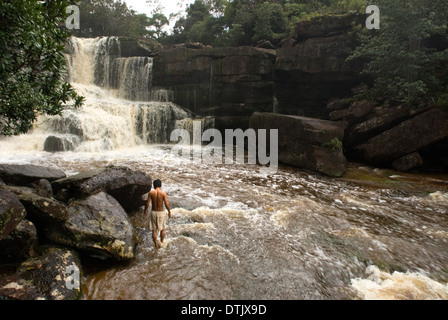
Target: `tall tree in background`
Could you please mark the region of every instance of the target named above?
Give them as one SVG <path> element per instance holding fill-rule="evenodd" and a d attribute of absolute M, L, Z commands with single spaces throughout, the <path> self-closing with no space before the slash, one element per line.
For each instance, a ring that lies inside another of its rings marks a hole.
<path fill-rule="evenodd" d="M 2 22 L 0 26 L 0 135 L 15 135 L 28 132 L 32 127 L 33 123 L 39 114 L 60 115 L 66 104 L 72 100 L 75 106 L 79 106 L 82 102 L 82 98 L 77 95 L 70 85 L 62 80 L 66 74 L 66 60 L 63 54 L 64 47 L 69 34 L 65 27 L 66 11 L 69 1 L 46 1 L 24 0 L 20 1 L 0 1 L 0 18 Z"/>
<path fill-rule="evenodd" d="M 448 43 L 448 0 L 376 0 L 375 4 L 381 9 L 381 21 L 380 30 L 365 30 L 361 34 L 362 45 L 358 47 L 350 59 L 361 58 L 368 60 L 364 73 L 372 76 L 375 82 L 374 88 L 368 92 L 373 97 L 382 97 L 412 106 L 417 106 L 433 102 L 446 94 L 446 68 L 440 67 L 448 62 L 448 52 L 446 48 Z M 444 42 L 445 46 L 437 45 Z"/>
<path fill-rule="evenodd" d="M 137 12 L 128 8 L 127 4 L 122 0 L 83 0 L 79 5 L 81 16 L 81 30 L 72 32 L 77 36 L 84 37 L 113 36 L 124 36 L 137 38 L 141 38 L 151 35 L 147 28 L 154 22 L 150 21 L 146 14 L 137 14 Z"/>
<path fill-rule="evenodd" d="M 155 12 L 151 18 L 148 18 L 148 23 L 151 27 L 149 31 L 148 32 L 152 38 L 159 39 L 163 36 L 164 36 L 166 32 L 164 30 L 163 32 L 164 25 L 165 26 L 169 24 L 169 20 L 168 19 L 164 14 Z"/>

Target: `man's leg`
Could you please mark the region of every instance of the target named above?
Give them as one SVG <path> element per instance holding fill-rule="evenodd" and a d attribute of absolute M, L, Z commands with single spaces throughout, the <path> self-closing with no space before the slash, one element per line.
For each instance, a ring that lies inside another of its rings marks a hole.
<path fill-rule="evenodd" d="M 157 230 L 152 230 L 152 235 L 155 246 L 155 248 L 159 248 L 157 240 Z"/>
<path fill-rule="evenodd" d="M 163 229 L 160 234 L 161 239 L 161 243 L 163 243 L 165 238 L 166 233 L 165 230 L 166 229 Z"/>

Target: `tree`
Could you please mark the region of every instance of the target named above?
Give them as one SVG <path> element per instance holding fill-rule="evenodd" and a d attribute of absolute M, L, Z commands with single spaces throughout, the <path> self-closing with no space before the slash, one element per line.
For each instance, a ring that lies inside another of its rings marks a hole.
<path fill-rule="evenodd" d="M 288 23 L 285 11 L 281 5 L 276 3 L 270 3 L 266 2 L 257 7 L 256 16 L 256 20 L 254 30 L 254 34 L 252 38 L 252 42 L 256 43 L 261 40 L 270 40 L 277 36 L 284 36 L 286 31 L 287 25 Z"/>
<path fill-rule="evenodd" d="M 440 70 L 440 66 L 448 61 L 448 48 L 436 48 L 432 39 L 438 38 L 448 44 L 448 0 L 431 1 L 427 0 L 376 0 L 375 4 L 381 9 L 381 25 L 380 30 L 365 30 L 360 33 L 361 44 L 355 51 L 350 60 L 357 58 L 368 59 L 364 73 L 371 76 L 375 82 L 374 88 L 368 92 L 371 97 L 382 97 L 412 106 L 416 106 L 429 103 L 444 92 L 446 71 Z"/>
<path fill-rule="evenodd" d="M 168 19 L 164 14 L 156 12 L 148 21 L 149 25 L 152 27 L 150 31 L 149 32 L 152 37 L 157 39 L 161 38 L 164 33 L 163 30 L 164 26 L 168 25 L 169 24 L 169 20 Z"/>
<path fill-rule="evenodd" d="M 81 106 L 83 98 L 77 95 L 71 86 L 62 79 L 66 76 L 66 60 L 63 53 L 69 33 L 65 27 L 65 20 L 69 15 L 65 12 L 70 1 L 46 1 L 24 0 L 20 1 L 0 1 L 0 18 L 2 22 L 0 28 L 0 135 L 14 135 L 25 133 L 31 129 L 34 122 L 39 114 L 60 115 L 66 104 L 72 101 L 75 107 Z"/>
<path fill-rule="evenodd" d="M 154 20 L 150 20 L 145 14 L 137 14 L 137 12 L 128 8 L 126 3 L 122 0 L 84 0 L 79 5 L 81 17 L 81 30 L 72 32 L 74 35 L 82 37 L 117 36 L 122 36 L 138 38 L 149 36 L 151 34 L 147 29 Z"/>

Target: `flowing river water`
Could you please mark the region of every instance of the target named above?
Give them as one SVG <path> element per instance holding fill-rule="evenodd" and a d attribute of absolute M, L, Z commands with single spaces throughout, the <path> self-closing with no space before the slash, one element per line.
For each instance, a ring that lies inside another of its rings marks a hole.
<path fill-rule="evenodd" d="M 44 139 L 56 129 L 45 125 L 46 121 L 41 121 L 42 127 L 27 135 L 0 140 L 0 163 L 27 163 L 52 166 L 64 170 L 68 175 L 109 165 L 124 166 L 145 172 L 154 179 L 161 179 L 172 208 L 172 218 L 168 221 L 166 241 L 161 249 L 156 250 L 141 211 L 132 216 L 139 238 L 136 259 L 124 265 L 93 269 L 84 274 L 83 287 L 84 299 L 245 299 L 448 299 L 448 176 L 403 174 L 352 164 L 342 179 L 329 178 L 296 168 L 281 166 L 276 173 L 266 173 L 260 166 L 245 164 L 209 164 L 188 161 L 171 153 L 172 144 L 143 142 L 133 125 L 117 123 L 117 127 L 129 125 L 130 137 L 120 133 L 120 143 L 114 145 L 116 128 L 103 132 L 100 139 L 89 136 L 75 150 L 59 153 L 43 152 Z M 84 118 L 89 118 L 98 106 L 97 100 L 108 101 L 101 109 L 155 108 L 153 104 L 105 98 L 103 92 L 89 84 L 88 98 Z M 116 118 L 135 117 L 135 111 L 128 115 L 113 111 Z M 176 109 L 174 122 L 187 115 Z M 157 105 L 162 109 L 178 107 Z"/>

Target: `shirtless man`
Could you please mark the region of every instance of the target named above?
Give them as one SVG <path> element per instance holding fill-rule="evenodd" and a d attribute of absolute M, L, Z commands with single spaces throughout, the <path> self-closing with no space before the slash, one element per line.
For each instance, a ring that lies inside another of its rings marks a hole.
<path fill-rule="evenodd" d="M 167 198 L 167 194 L 161 190 L 162 182 L 159 180 L 155 180 L 153 184 L 155 189 L 149 193 L 144 212 L 144 217 L 146 217 L 148 208 L 152 203 L 152 210 L 150 215 L 149 224 L 149 229 L 152 230 L 152 235 L 155 246 L 155 248 L 159 248 L 162 246 L 157 241 L 157 233 L 160 232 L 161 243 L 163 243 L 165 238 L 166 220 L 167 213 L 164 209 L 164 204 L 168 211 L 169 218 L 171 218 L 171 212 L 169 204 Z"/>

